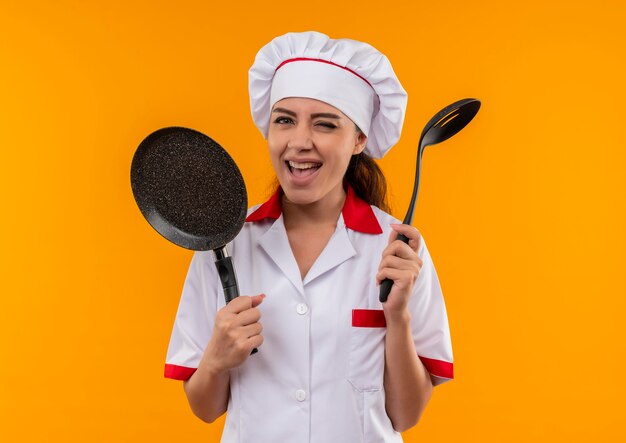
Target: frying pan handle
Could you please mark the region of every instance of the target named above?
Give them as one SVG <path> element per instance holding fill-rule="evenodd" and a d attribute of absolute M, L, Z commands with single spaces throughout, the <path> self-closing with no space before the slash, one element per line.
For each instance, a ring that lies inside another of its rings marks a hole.
<path fill-rule="evenodd" d="M 224 256 L 224 257 L 216 259 L 215 263 L 223 289 L 226 303 L 228 303 L 239 296 L 238 284 L 232 260 L 230 256 Z"/>
<path fill-rule="evenodd" d="M 389 279 L 384 279 L 380 286 L 379 301 L 382 303 L 386 302 L 388 298 L 390 292 L 393 285 L 393 280 Z M 398 234 L 396 239 L 402 241 L 407 244 L 409 243 L 409 238 L 401 234 Z"/>
<path fill-rule="evenodd" d="M 233 262 L 231 257 L 227 255 L 225 247 L 214 250 L 216 258 L 215 263 L 224 292 L 225 300 L 227 304 L 235 298 L 239 296 L 239 289 Z M 259 349 L 255 348 L 251 351 L 251 355 L 256 353 Z"/>

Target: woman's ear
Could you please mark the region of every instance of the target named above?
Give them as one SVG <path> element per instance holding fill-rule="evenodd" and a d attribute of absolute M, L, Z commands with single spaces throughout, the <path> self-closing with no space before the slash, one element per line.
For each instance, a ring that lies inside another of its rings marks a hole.
<path fill-rule="evenodd" d="M 365 148 L 367 140 L 367 137 L 362 131 L 358 130 L 357 135 L 353 152 L 353 155 L 360 154 Z"/>

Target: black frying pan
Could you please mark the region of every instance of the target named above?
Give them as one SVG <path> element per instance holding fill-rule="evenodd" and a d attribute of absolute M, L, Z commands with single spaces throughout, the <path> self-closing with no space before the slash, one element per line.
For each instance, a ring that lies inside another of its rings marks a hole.
<path fill-rule="evenodd" d="M 247 209 L 247 193 L 243 178 L 236 164 L 230 156 L 218 143 L 198 131 L 181 127 L 168 127 L 157 130 L 144 139 L 135 152 L 131 167 L 131 185 L 135 199 L 141 211 L 151 226 L 164 237 L 179 246 L 196 251 L 213 250 L 216 256 L 216 264 L 227 303 L 239 295 L 237 280 L 233 265 L 225 246 L 236 237 L 244 225 Z"/>

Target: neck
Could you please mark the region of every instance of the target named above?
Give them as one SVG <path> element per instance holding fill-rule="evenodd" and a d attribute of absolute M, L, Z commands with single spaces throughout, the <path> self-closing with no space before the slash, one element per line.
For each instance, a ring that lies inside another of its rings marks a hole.
<path fill-rule="evenodd" d="M 282 195 L 282 208 L 285 227 L 288 229 L 296 226 L 305 227 L 336 226 L 337 221 L 345 202 L 346 194 L 341 184 L 337 189 L 330 192 L 320 200 L 309 204 L 297 204 L 292 202 L 287 199 L 286 195 Z"/>

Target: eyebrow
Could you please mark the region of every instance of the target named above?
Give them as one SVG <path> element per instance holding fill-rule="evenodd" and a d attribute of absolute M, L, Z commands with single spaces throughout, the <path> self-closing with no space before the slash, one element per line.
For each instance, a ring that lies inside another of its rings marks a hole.
<path fill-rule="evenodd" d="M 315 113 L 310 115 L 313 118 L 320 118 L 342 119 L 339 115 L 331 113 Z M 296 117 L 296 113 L 287 109 L 283 108 L 276 108 L 271 112 L 276 113 L 283 113 L 289 115 L 293 117 Z"/>

